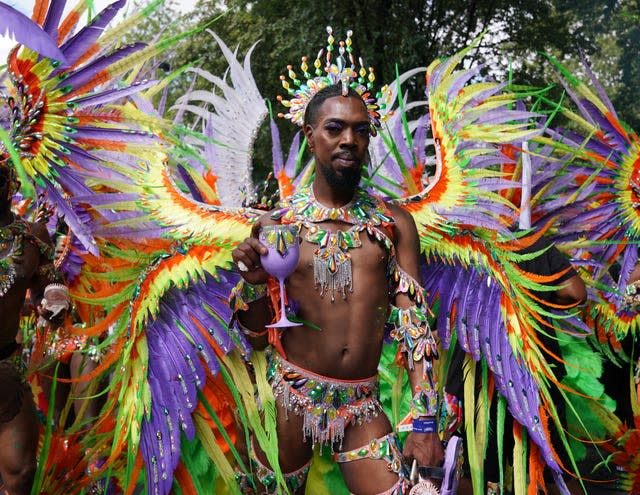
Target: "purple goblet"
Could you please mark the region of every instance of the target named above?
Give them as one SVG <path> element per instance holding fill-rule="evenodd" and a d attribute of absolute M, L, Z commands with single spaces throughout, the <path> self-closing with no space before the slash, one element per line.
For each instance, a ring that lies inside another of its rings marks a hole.
<path fill-rule="evenodd" d="M 270 274 L 278 279 L 280 290 L 281 313 L 280 318 L 276 323 L 266 326 L 275 328 L 296 326 L 300 326 L 301 323 L 292 322 L 286 317 L 285 304 L 285 289 L 284 284 L 285 278 L 295 271 L 298 263 L 300 254 L 299 245 L 298 231 L 296 227 L 291 225 L 276 225 L 272 226 L 266 226 L 261 229 L 259 236 L 260 242 L 266 246 L 269 252 L 265 255 L 261 256 L 262 267 Z"/>

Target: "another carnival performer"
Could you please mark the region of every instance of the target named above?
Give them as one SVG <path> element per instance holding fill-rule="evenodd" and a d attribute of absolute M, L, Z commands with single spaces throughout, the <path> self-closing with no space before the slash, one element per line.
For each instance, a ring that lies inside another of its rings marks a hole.
<path fill-rule="evenodd" d="M 28 289 L 33 304 L 37 306 L 40 316 L 46 319 L 56 321 L 63 317 L 69 302 L 65 286 L 55 283 L 55 273 L 52 261 L 52 248 L 45 226 L 35 223 L 29 223 L 15 216 L 11 210 L 11 199 L 16 191 L 18 183 L 6 162 L 0 163 L 0 314 L 3 318 L 0 322 L 0 476 L 10 495 L 26 495 L 30 493 L 36 466 L 36 454 L 39 431 L 39 425 L 30 391 L 24 379 L 24 371 L 16 339 L 21 311 Z"/>
<path fill-rule="evenodd" d="M 397 440 L 377 398 L 377 370 L 387 321 L 393 337 L 413 336 L 401 341 L 415 394 L 413 403 L 418 412 L 405 445 L 404 457 L 425 466 L 439 466 L 443 460 L 443 449 L 435 423 L 435 395 L 431 359 L 437 354 L 436 343 L 427 323 L 428 310 L 422 298 L 418 265 L 419 241 L 413 218 L 399 207 L 385 203 L 358 187 L 366 158 L 372 126 L 365 103 L 356 91 L 339 83 L 319 90 L 306 106 L 303 128 L 317 167 L 313 184 L 284 201 L 282 208 L 262 217 L 253 234 L 264 226 L 287 222 L 300 226 L 300 262 L 288 280 L 287 293 L 299 306 L 298 315 L 306 324 L 271 335 L 271 359 L 269 379 L 277 399 L 277 424 L 280 466 L 292 493 L 304 493 L 305 478 L 314 444 L 331 444 L 349 490 L 362 495 L 407 493 L 408 485 Z M 245 282 L 241 291 L 249 301 L 248 311 L 239 311 L 238 323 L 258 348 L 267 345 L 265 326 L 274 316 L 264 288 L 268 278 L 259 258 L 267 249 L 255 236 L 245 240 L 232 254 Z M 267 486 L 271 471 L 262 453 L 253 445 L 259 464 L 258 479 Z"/>

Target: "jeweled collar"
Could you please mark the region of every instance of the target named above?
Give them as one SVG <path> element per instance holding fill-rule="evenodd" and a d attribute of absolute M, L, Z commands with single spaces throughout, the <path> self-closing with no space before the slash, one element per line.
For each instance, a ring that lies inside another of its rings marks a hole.
<path fill-rule="evenodd" d="M 337 208 L 328 207 L 318 202 L 313 193 L 312 186 L 304 188 L 281 202 L 281 208 L 272 213 L 271 217 L 276 220 L 280 220 L 285 223 L 301 222 L 317 223 L 329 221 L 342 222 L 355 225 L 368 225 L 393 224 L 394 221 L 383 201 L 360 188 L 356 190 L 353 200 L 344 206 Z"/>
<path fill-rule="evenodd" d="M 4 241 L 9 240 L 17 233 L 24 233 L 27 229 L 27 225 L 23 220 L 12 213 L 11 216 L 11 220 L 7 225 L 0 226 L 0 241 Z"/>

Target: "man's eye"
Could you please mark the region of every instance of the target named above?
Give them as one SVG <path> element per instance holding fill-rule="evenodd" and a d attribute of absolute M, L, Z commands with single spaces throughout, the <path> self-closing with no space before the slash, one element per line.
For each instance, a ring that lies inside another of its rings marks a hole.
<path fill-rule="evenodd" d="M 363 136 L 368 136 L 370 132 L 368 126 L 361 126 L 363 127 L 359 127 L 356 129 L 356 133 Z"/>
<path fill-rule="evenodd" d="M 341 126 L 338 124 L 334 123 L 330 123 L 330 124 L 325 125 L 325 130 L 326 130 L 331 133 L 335 132 L 339 132 L 342 130 L 342 126 Z"/>

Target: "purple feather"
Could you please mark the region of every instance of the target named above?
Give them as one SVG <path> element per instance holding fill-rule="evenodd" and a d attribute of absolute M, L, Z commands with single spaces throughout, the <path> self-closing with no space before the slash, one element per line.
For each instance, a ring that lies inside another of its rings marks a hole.
<path fill-rule="evenodd" d="M 51 0 L 43 27 L 44 31 L 48 33 L 52 38 L 57 40 L 58 36 L 58 26 L 66 4 L 66 0 Z"/>
<path fill-rule="evenodd" d="M 620 265 L 620 274 L 617 283 L 618 287 L 626 287 L 628 283 L 630 276 L 638 261 L 638 246 L 636 242 L 625 247 Z"/>
<path fill-rule="evenodd" d="M 474 291 L 469 301 L 467 312 L 468 343 L 470 352 L 473 358 L 477 361 L 480 359 L 480 334 L 480 320 L 484 305 L 486 302 L 485 296 L 487 291 L 487 287 L 482 278 L 474 274 L 472 283 L 474 287 Z"/>
<path fill-rule="evenodd" d="M 452 306 L 465 271 L 460 267 L 451 267 L 444 270 L 451 273 L 449 277 L 443 277 L 439 286 L 440 298 L 440 314 L 448 315 L 444 318 L 438 318 L 438 333 L 443 343 L 445 349 L 449 347 L 451 332 L 451 326 L 450 317 Z"/>
<path fill-rule="evenodd" d="M 618 120 L 619 120 L 614 107 L 607 94 L 597 78 L 593 72 L 590 65 L 586 60 L 582 51 L 580 51 L 580 57 L 587 74 L 596 90 L 599 97 L 604 103 L 610 113 Z"/>
<path fill-rule="evenodd" d="M 202 387 L 205 377 L 204 368 L 198 356 L 202 356 L 212 372 L 217 372 L 219 368 L 214 351 L 194 325 L 191 317 L 195 317 L 226 352 L 233 348 L 226 326 L 219 324 L 231 314 L 227 304 L 223 313 L 216 313 L 217 304 L 212 301 L 226 299 L 237 276 L 220 274 L 219 281 L 206 274 L 205 279 L 186 289 L 172 287 L 161 299 L 158 317 L 147 327 L 147 338 L 149 349 L 149 383 L 152 393 L 151 414 L 143 419 L 141 444 L 143 457 L 148 470 L 147 481 L 148 493 L 167 494 L 171 489 L 174 470 L 180 458 L 180 429 L 189 438 L 193 437 L 195 429 L 191 415 L 197 403 L 197 389 Z M 205 300 L 212 304 L 206 306 L 215 313 L 211 314 L 202 306 Z M 189 333 L 190 340 L 183 332 Z M 183 330 L 178 329 L 178 322 Z"/>
<path fill-rule="evenodd" d="M 582 102 L 583 106 L 589 113 L 595 123 L 606 135 L 606 139 L 614 142 L 618 151 L 626 152 L 629 145 L 627 138 L 620 133 L 609 121 L 592 102 L 583 99 Z M 610 143 L 606 143 L 610 146 L 613 147 Z"/>
<path fill-rule="evenodd" d="M 104 9 L 95 17 L 91 23 L 83 28 L 60 47 L 62 52 L 70 65 L 75 64 L 79 58 L 91 48 L 94 43 L 101 35 L 106 27 L 125 4 L 127 0 L 118 0 Z"/>
<path fill-rule="evenodd" d="M 184 101 L 189 101 L 191 95 L 194 89 L 197 79 L 197 72 L 194 72 L 194 74 L 188 89 L 184 95 L 183 94 Z M 173 121 L 174 124 L 178 124 L 182 122 L 183 117 L 186 110 L 186 105 L 180 105 L 176 114 Z"/>
<path fill-rule="evenodd" d="M 295 135 L 292 141 L 284 167 L 285 172 L 288 177 L 294 177 L 296 170 L 296 164 L 300 148 L 301 132 L 302 131 L 298 131 Z"/>
<path fill-rule="evenodd" d="M 141 111 L 150 115 L 159 116 L 161 115 L 157 111 L 153 105 L 153 103 L 146 98 L 141 95 L 135 93 L 130 96 L 131 100 Z"/>
<path fill-rule="evenodd" d="M 279 131 L 275 122 L 273 119 L 270 119 L 270 127 L 272 143 L 272 151 L 273 169 L 276 175 L 277 176 L 284 167 L 283 159 L 283 155 L 282 151 L 280 138 Z"/>
<path fill-rule="evenodd" d="M 73 163 L 89 171 L 102 173 L 103 167 L 99 166 L 102 160 L 95 155 L 71 143 L 63 142 L 54 140 L 55 143 L 69 151 L 69 157 L 73 159 Z M 66 166 L 62 167 L 54 164 L 53 165 L 57 173 L 61 169 L 67 168 Z"/>
<path fill-rule="evenodd" d="M 89 204 L 94 207 L 107 206 L 114 204 L 112 203 L 127 202 L 133 202 L 140 198 L 138 193 L 96 193 L 91 195 L 81 196 L 75 196 L 70 199 L 74 203 L 84 203 Z"/>
<path fill-rule="evenodd" d="M 197 186 L 183 165 L 178 164 L 177 168 L 180 176 L 189 190 L 192 196 L 196 201 L 203 202 L 204 200 Z"/>
<path fill-rule="evenodd" d="M 470 353 L 467 331 L 467 305 L 470 297 L 470 293 L 473 292 L 475 279 L 472 275 L 472 270 L 466 270 L 464 273 L 461 284 L 461 290 L 458 294 L 456 308 L 456 328 L 459 344 L 466 353 Z"/>
<path fill-rule="evenodd" d="M 56 181 L 63 188 L 65 192 L 71 196 L 80 195 L 91 194 L 91 190 L 81 181 L 81 173 L 75 170 L 71 171 L 66 167 L 55 165 L 57 164 L 51 164 L 51 168 L 57 176 Z"/>
<path fill-rule="evenodd" d="M 85 263 L 82 257 L 78 253 L 86 254 L 86 251 L 76 237 L 71 234 L 72 236 L 70 248 L 65 257 L 60 264 L 59 268 L 66 283 L 72 286 L 78 278 Z"/>
<path fill-rule="evenodd" d="M 73 100 L 73 103 L 77 104 L 80 108 L 91 106 L 103 105 L 119 99 L 128 97 L 155 85 L 158 82 L 154 80 L 137 82 L 125 88 L 113 89 L 100 92 L 100 93 L 87 96 Z"/>
<path fill-rule="evenodd" d="M 91 254 L 98 255 L 99 253 L 96 243 L 91 234 L 88 230 L 86 224 L 77 216 L 70 203 L 58 193 L 54 185 L 47 180 L 43 178 L 46 186 L 48 200 L 58 208 L 58 214 L 63 217 L 69 228 L 82 244 Z"/>
<path fill-rule="evenodd" d="M 127 143 L 148 144 L 152 144 L 158 141 L 158 138 L 152 134 L 148 132 L 134 130 L 91 127 L 78 127 L 77 132 L 73 135 L 75 139 L 93 139 L 122 142 Z"/>
<path fill-rule="evenodd" d="M 414 152 L 416 156 L 419 163 L 426 163 L 426 143 L 428 131 L 430 128 L 430 120 L 429 115 L 424 115 L 419 118 L 414 137 L 413 142 L 414 148 Z"/>
<path fill-rule="evenodd" d="M 392 133 L 392 137 L 398 151 L 405 165 L 406 166 L 412 168 L 413 166 L 413 159 L 412 154 L 410 150 L 407 145 L 407 141 L 404 135 L 404 130 L 401 119 L 397 119 Z"/>
<path fill-rule="evenodd" d="M 59 49 L 55 40 L 36 23 L 28 17 L 12 7 L 4 3 L 0 2 L 0 33 L 15 39 L 19 43 L 27 47 L 45 57 L 61 62 L 65 66 L 69 65 L 68 61 L 63 52 Z"/>
<path fill-rule="evenodd" d="M 74 89 L 82 87 L 103 70 L 118 61 L 146 47 L 145 43 L 134 43 L 120 48 L 109 54 L 101 56 L 90 63 L 75 71 L 70 73 L 70 75 L 62 80 L 55 88 L 70 87 Z M 72 98 L 70 101 L 73 102 Z"/>
<path fill-rule="evenodd" d="M 457 97 L 459 92 L 466 84 L 469 81 L 477 75 L 484 68 L 485 64 L 480 64 L 470 69 L 463 71 L 459 72 L 454 82 L 453 82 L 448 90 L 447 98 L 451 100 Z"/>

